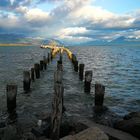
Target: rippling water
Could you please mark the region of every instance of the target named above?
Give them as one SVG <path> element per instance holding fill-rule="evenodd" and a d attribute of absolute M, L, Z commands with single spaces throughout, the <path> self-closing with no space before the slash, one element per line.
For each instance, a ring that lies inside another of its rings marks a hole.
<path fill-rule="evenodd" d="M 64 72 L 63 77 L 65 98 L 64 103 L 67 110 L 67 115 L 72 116 L 72 115 L 79 116 L 92 116 L 92 107 L 94 104 L 94 86 L 95 82 L 100 82 L 106 86 L 105 100 L 104 104 L 110 108 L 113 111 L 119 115 L 123 115 L 129 112 L 134 111 L 140 111 L 140 47 L 136 46 L 97 46 L 92 47 L 72 47 L 70 48 L 77 56 L 79 63 L 85 63 L 85 70 L 93 70 L 93 76 L 91 94 L 85 94 L 83 90 L 83 82 L 79 81 L 78 75 L 73 69 L 72 65 L 65 54 L 63 58 L 64 62 Z M 32 67 L 34 63 L 39 62 L 45 54 L 47 57 L 48 50 L 41 49 L 37 46 L 32 47 L 0 47 L 0 108 L 1 112 L 6 112 L 6 93 L 5 89 L 7 83 L 15 83 L 18 85 L 17 108 L 18 115 L 21 119 L 30 118 L 30 120 L 38 120 L 38 115 L 44 112 L 50 112 L 51 107 L 51 103 L 53 92 L 53 74 L 56 67 L 56 63 L 58 58 L 54 59 L 48 66 L 47 71 L 41 72 L 41 78 L 33 83 L 31 87 L 32 89 L 30 95 L 23 94 L 22 82 L 23 78 L 23 71 L 28 70 Z"/>

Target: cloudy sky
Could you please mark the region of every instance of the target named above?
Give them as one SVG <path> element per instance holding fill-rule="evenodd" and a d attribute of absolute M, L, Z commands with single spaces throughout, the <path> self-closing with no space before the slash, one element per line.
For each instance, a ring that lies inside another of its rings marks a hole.
<path fill-rule="evenodd" d="M 124 36 L 128 38 L 133 38 L 140 39 L 140 0 L 0 0 L 0 34 L 7 33 L 15 33 L 24 34 L 28 36 L 31 36 L 45 38 L 54 38 L 59 39 L 66 42 L 82 42 L 98 40 L 105 40 L 109 41 L 119 37 Z"/>

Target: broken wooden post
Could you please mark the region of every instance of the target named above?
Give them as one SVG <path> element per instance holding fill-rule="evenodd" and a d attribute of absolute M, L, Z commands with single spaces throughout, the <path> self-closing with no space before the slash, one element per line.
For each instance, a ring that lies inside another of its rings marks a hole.
<path fill-rule="evenodd" d="M 43 71 L 43 60 L 40 60 L 40 71 Z"/>
<path fill-rule="evenodd" d="M 34 81 L 35 81 L 34 70 L 34 68 L 31 68 L 31 80 Z"/>
<path fill-rule="evenodd" d="M 36 77 L 38 80 L 40 77 L 40 66 L 37 62 L 34 66 Z"/>
<path fill-rule="evenodd" d="M 77 73 L 78 71 L 78 63 L 77 59 L 74 63 L 74 69 Z"/>
<path fill-rule="evenodd" d="M 48 62 L 49 64 L 50 60 L 50 53 L 48 53 L 47 63 Z"/>
<path fill-rule="evenodd" d="M 9 118 L 11 119 L 15 119 L 16 115 L 16 103 L 17 89 L 17 85 L 13 84 L 9 84 L 11 85 L 7 85 L 6 88 L 7 102 L 7 109 L 9 114 Z"/>
<path fill-rule="evenodd" d="M 43 65 L 45 71 L 47 68 L 47 61 L 46 56 L 43 56 Z"/>
<path fill-rule="evenodd" d="M 104 98 L 105 90 L 105 86 L 102 85 L 97 83 L 96 85 L 95 83 L 95 104 L 94 111 L 97 112 L 101 111 L 105 108 L 103 106 Z"/>
<path fill-rule="evenodd" d="M 51 56 L 50 58 L 52 62 L 53 59 L 53 54 L 51 49 L 50 57 Z"/>
<path fill-rule="evenodd" d="M 83 80 L 84 67 L 84 64 L 79 64 L 79 79 L 82 80 Z"/>
<path fill-rule="evenodd" d="M 62 101 L 63 102 L 62 100 L 63 96 L 64 88 L 62 83 L 55 83 L 54 88 L 54 95 L 52 104 L 52 108 L 51 123 L 51 140 L 59 140 L 60 138 L 59 139 L 60 133 L 60 128 L 62 117 L 62 111 L 63 105 Z"/>
<path fill-rule="evenodd" d="M 62 65 L 62 53 L 60 53 L 59 60 Z"/>
<path fill-rule="evenodd" d="M 72 56 L 72 61 L 73 65 L 74 63 L 77 59 L 75 55 L 73 53 Z"/>
<path fill-rule="evenodd" d="M 62 75 L 62 71 L 58 70 L 54 72 L 54 83 L 58 82 L 56 83 L 62 83 L 63 76 Z"/>
<path fill-rule="evenodd" d="M 23 87 L 25 92 L 28 92 L 30 89 L 30 85 L 31 81 L 30 76 L 30 72 L 28 71 L 24 71 L 23 74 Z"/>
<path fill-rule="evenodd" d="M 62 61 L 59 61 L 58 59 L 57 64 L 57 70 L 63 71 L 63 66 Z"/>
<path fill-rule="evenodd" d="M 84 91 L 89 93 L 91 88 L 92 75 L 92 71 L 85 71 L 85 78 L 84 87 Z"/>

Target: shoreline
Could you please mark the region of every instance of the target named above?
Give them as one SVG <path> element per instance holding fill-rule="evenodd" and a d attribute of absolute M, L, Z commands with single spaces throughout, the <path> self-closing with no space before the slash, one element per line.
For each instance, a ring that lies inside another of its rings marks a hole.
<path fill-rule="evenodd" d="M 26 44 L 18 43 L 20 44 L 16 43 L 8 43 L 6 44 L 0 43 L 0 47 L 4 47 L 15 46 L 21 46 L 19 47 L 26 46 L 33 46 L 33 44 Z"/>

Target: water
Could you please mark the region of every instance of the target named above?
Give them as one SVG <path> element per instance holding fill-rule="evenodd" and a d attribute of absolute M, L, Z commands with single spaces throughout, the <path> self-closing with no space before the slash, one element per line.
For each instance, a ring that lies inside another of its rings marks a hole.
<path fill-rule="evenodd" d="M 84 94 L 83 82 L 79 81 L 78 74 L 74 71 L 71 63 L 65 54 L 63 57 L 64 65 L 63 79 L 64 85 L 64 103 L 67 110 L 67 116 L 77 116 L 90 117 L 93 115 L 92 107 L 94 104 L 94 85 L 97 81 L 105 85 L 106 89 L 105 98 L 104 104 L 109 107 L 110 110 L 121 116 L 133 111 L 140 111 L 140 47 L 136 46 L 97 46 L 92 47 L 72 47 L 70 48 L 77 56 L 79 63 L 85 63 L 85 70 L 92 70 L 93 74 L 91 94 Z M 39 114 L 51 112 L 51 103 L 53 92 L 53 73 L 56 68 L 56 64 L 58 57 L 51 62 L 48 66 L 47 71 L 41 72 L 41 78 L 32 83 L 30 95 L 23 94 L 22 79 L 23 81 L 23 71 L 28 70 L 34 65 L 32 64 L 39 62 L 45 54 L 47 57 L 48 50 L 40 49 L 38 46 L 26 47 L 0 47 L 0 110 L 1 114 L 6 112 L 6 84 L 11 83 L 15 83 L 18 85 L 17 108 L 19 119 L 24 120 L 28 123 L 33 123 L 39 119 Z"/>

